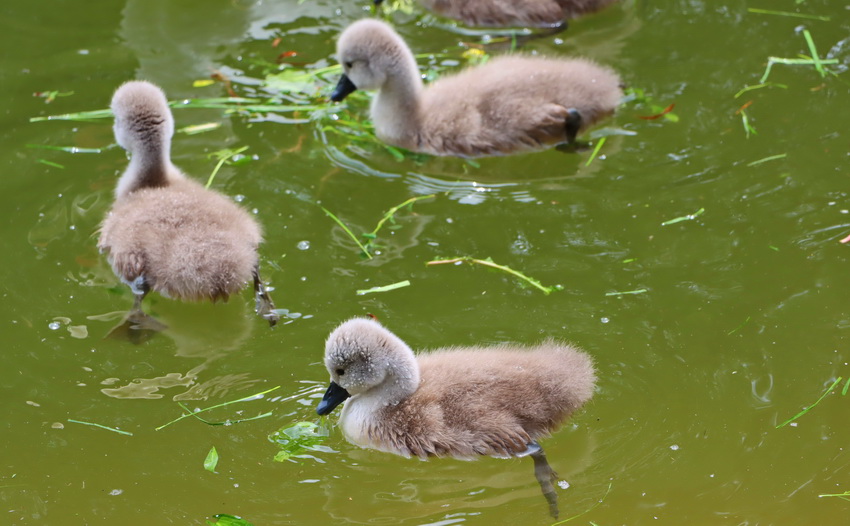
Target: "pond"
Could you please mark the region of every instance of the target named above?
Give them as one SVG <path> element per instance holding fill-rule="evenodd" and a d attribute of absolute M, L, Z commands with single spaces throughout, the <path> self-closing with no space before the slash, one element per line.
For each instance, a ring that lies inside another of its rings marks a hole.
<path fill-rule="evenodd" d="M 0 41 L 6 52 L 0 74 L 7 102 L 2 113 L 2 281 L 4 448 L 0 495 L 7 524 L 204 524 L 218 513 L 239 516 L 254 524 L 552 524 L 528 460 L 413 460 L 351 446 L 333 425 L 319 448 L 291 461 L 274 462 L 278 448 L 267 436 L 301 422 L 311 422 L 329 376 L 322 363 L 324 338 L 342 320 L 371 313 L 416 349 L 509 342 L 532 344 L 551 337 L 572 342 L 592 354 L 600 374 L 596 395 L 565 427 L 541 443 L 561 479 L 561 518 L 576 524 L 826 524 L 846 521 L 849 503 L 838 495 L 850 491 L 849 414 L 850 248 L 840 241 L 850 233 L 850 110 L 850 12 L 844 3 L 821 0 L 649 2 L 630 0 L 571 23 L 567 31 L 526 42 L 521 52 L 560 56 L 582 55 L 615 68 L 638 97 L 597 128 L 589 149 L 576 153 L 544 152 L 472 161 L 407 155 L 368 139 L 366 94 L 337 105 L 326 102 L 336 75 L 303 75 L 334 65 L 335 36 L 348 24 L 370 13 L 369 0 L 74 1 L 6 3 Z M 105 109 L 116 86 L 137 77 L 160 84 L 172 100 L 242 97 L 306 107 L 292 111 L 175 107 L 174 163 L 198 180 L 207 180 L 220 163 L 211 187 L 232 196 L 264 225 L 261 265 L 285 319 L 273 329 L 254 315 L 250 291 L 217 305 L 178 303 L 152 293 L 145 307 L 169 328 L 139 345 L 106 336 L 133 301 L 96 249 L 97 231 L 127 157 L 113 142 L 111 119 L 34 121 L 30 118 Z M 410 43 L 428 74 L 444 74 L 474 59 L 484 38 L 411 4 L 388 3 L 384 15 Z M 425 265 L 431 260 L 456 257 L 489 258 L 559 290 L 546 294 L 513 275 L 477 265 Z M 322 206 L 358 235 L 371 231 L 392 206 L 433 194 L 401 209 L 377 233 L 369 260 Z M 191 417 L 160 427 L 191 410 L 238 400 L 277 387 L 259 399 L 233 403 L 202 414 L 214 427 Z M 763 81 L 769 57 L 797 59 L 812 55 L 808 34 L 820 63 L 775 64 Z M 405 282 L 410 286 L 358 296 L 357 291 Z M 213 473 L 203 468 L 212 447 L 220 457 Z M 506 52 L 510 41 L 483 47 L 491 56 Z M 788 425 L 778 427 L 827 393 L 820 403 Z"/>

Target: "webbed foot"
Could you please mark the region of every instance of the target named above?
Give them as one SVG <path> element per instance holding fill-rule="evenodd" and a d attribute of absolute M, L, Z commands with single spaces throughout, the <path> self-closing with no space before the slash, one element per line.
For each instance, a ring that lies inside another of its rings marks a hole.
<path fill-rule="evenodd" d="M 558 481 L 559 478 L 556 472 L 550 466 L 543 450 L 535 441 L 529 444 L 529 449 L 535 448 L 537 449 L 529 453 L 534 462 L 534 468 L 535 476 L 548 503 L 549 507 L 549 513 L 553 518 L 557 519 L 559 514 L 558 499 L 554 484 Z"/>

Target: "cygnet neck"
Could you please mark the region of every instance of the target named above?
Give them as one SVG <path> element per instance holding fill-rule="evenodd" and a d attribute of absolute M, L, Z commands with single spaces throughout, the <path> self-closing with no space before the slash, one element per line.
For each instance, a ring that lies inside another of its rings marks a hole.
<path fill-rule="evenodd" d="M 168 186 L 170 177 L 180 173 L 171 162 L 169 144 L 153 143 L 147 143 L 130 152 L 130 163 L 120 179 L 116 188 L 116 196 L 121 197 L 140 189 Z"/>
<path fill-rule="evenodd" d="M 423 85 L 415 58 L 408 48 L 398 49 L 398 60 L 387 69 L 387 79 L 373 100 L 371 113 L 377 129 L 382 139 L 405 145 L 412 145 L 416 142 L 415 138 L 421 124 L 421 100 Z"/>
<path fill-rule="evenodd" d="M 412 395 L 417 390 L 420 380 L 418 368 L 414 362 L 412 367 L 408 364 L 404 364 L 390 365 L 385 378 L 381 384 L 369 392 L 372 396 L 376 396 L 382 400 L 385 404 L 392 405 L 398 404 Z"/>

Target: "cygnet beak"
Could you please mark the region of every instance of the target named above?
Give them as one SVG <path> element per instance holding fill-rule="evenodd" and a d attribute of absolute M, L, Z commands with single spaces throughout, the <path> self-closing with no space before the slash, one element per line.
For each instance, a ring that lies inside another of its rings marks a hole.
<path fill-rule="evenodd" d="M 341 77 L 330 98 L 334 102 L 340 102 L 348 95 L 357 89 L 353 82 L 349 79 L 347 75 L 343 74 Z"/>
<path fill-rule="evenodd" d="M 323 416 L 328 414 L 341 403 L 351 396 L 347 391 L 336 383 L 331 381 L 329 386 L 321 401 L 316 409 L 317 414 Z"/>

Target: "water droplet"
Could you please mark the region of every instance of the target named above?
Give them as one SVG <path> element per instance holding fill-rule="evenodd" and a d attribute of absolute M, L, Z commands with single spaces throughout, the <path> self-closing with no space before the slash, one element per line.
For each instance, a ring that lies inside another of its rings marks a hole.
<path fill-rule="evenodd" d="M 308 250 L 310 247 L 310 242 L 306 240 L 301 241 L 297 243 L 297 248 L 300 250 Z"/>
<path fill-rule="evenodd" d="M 233 197 L 233 198 L 235 201 L 240 203 L 244 201 L 245 200 L 245 196 L 241 194 L 238 194 Z"/>
<path fill-rule="evenodd" d="M 670 447 L 671 450 L 675 451 L 679 450 L 679 446 L 676 444 L 672 445 Z"/>
<path fill-rule="evenodd" d="M 109 492 L 109 495 L 114 496 L 120 495 L 124 492 L 123 491 L 122 489 L 114 489 Z"/>
<path fill-rule="evenodd" d="M 602 317 L 601 319 L 600 317 L 600 322 L 604 324 L 609 322 L 610 321 L 608 317 Z"/>
<path fill-rule="evenodd" d="M 52 330 L 58 330 L 61 326 L 60 322 L 54 321 L 50 323 L 49 323 L 48 327 Z"/>

